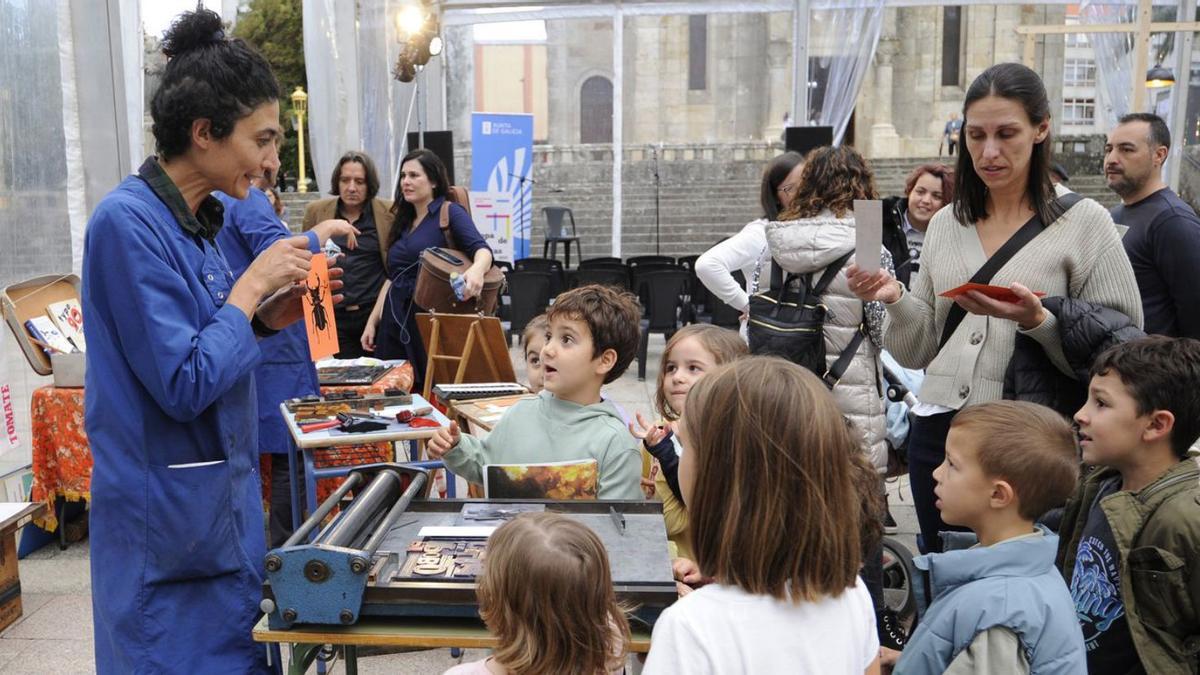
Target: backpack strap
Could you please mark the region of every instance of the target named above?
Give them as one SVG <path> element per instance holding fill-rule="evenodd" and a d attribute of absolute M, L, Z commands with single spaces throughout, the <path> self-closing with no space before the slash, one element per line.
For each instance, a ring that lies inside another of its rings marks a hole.
<path fill-rule="evenodd" d="M 996 273 L 1018 252 L 1046 228 L 1046 226 L 1037 213 L 1028 221 L 1002 245 L 970 279 L 970 283 L 988 284 Z M 965 317 L 967 311 L 954 302 L 949 310 L 938 345 L 939 351 L 945 346 Z M 1071 192 L 1058 198 L 1054 201 L 1062 210 L 1059 218 L 1066 214 L 1074 205 L 1084 198 L 1077 193 Z"/>
<path fill-rule="evenodd" d="M 842 270 L 851 257 L 854 255 L 855 251 L 851 250 L 843 256 L 838 259 L 827 266 L 815 286 L 811 286 L 810 294 L 818 297 L 824 294 L 824 293 Z"/>
<path fill-rule="evenodd" d="M 452 249 L 458 249 L 454 241 L 449 219 L 451 199 L 448 193 L 444 198 L 443 203 L 440 208 L 439 217 L 439 222 L 440 228 L 446 240 L 447 248 Z"/>
<path fill-rule="evenodd" d="M 821 377 L 826 386 L 831 390 L 840 382 L 865 338 L 868 330 L 864 320 L 856 331 L 854 336 L 835 361 Z"/>

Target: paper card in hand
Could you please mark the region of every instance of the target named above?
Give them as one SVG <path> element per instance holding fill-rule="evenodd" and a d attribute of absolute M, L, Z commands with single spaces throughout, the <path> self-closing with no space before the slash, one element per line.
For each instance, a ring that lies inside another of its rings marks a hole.
<path fill-rule="evenodd" d="M 1013 291 L 1006 287 L 973 283 L 967 283 L 953 289 L 941 293 L 940 296 L 952 299 L 973 290 L 996 300 L 1011 303 L 1019 303 L 1019 298 Z M 1044 292 L 1035 291 L 1034 295 L 1040 298 L 1045 296 Z"/>
<path fill-rule="evenodd" d="M 329 272 L 325 255 L 314 255 L 311 260 L 311 269 L 308 277 L 305 281 L 306 292 L 303 296 L 303 310 L 312 360 L 316 361 L 339 352 L 339 347 L 333 308 L 332 293 L 330 289 Z"/>
<path fill-rule="evenodd" d="M 855 263 L 860 270 L 869 273 L 873 273 L 879 270 L 882 250 L 882 200 L 854 200 L 854 212 L 856 236 L 856 248 Z"/>

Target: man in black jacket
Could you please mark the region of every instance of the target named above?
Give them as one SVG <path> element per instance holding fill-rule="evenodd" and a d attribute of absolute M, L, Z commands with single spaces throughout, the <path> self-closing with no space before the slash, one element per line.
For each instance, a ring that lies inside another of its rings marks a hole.
<path fill-rule="evenodd" d="M 1193 209 L 1166 185 L 1161 178 L 1162 167 L 1169 153 L 1170 137 L 1166 124 L 1155 114 L 1135 113 L 1124 116 L 1109 134 L 1105 148 L 1105 176 L 1109 187 L 1121 197 L 1122 204 L 1112 209 L 1114 222 L 1128 227 L 1123 242 L 1134 271 L 1142 298 L 1146 332 L 1177 337 L 1200 338 L 1200 287 L 1194 270 L 1200 260 L 1200 220 Z"/>

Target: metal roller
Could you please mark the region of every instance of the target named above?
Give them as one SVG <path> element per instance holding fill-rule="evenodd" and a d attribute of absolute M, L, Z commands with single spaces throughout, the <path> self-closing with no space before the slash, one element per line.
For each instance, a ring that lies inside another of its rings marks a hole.
<path fill-rule="evenodd" d="M 317 543 L 330 546 L 357 548 L 357 542 L 363 539 L 396 501 L 402 492 L 402 480 L 397 472 L 389 470 L 383 470 L 378 473 L 362 492 L 341 515 L 319 538 Z"/>

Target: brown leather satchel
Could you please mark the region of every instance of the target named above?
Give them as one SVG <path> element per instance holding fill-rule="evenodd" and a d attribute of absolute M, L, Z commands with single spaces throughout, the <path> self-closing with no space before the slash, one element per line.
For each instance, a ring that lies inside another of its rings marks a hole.
<path fill-rule="evenodd" d="M 451 274 L 463 275 L 472 264 L 472 259 L 455 245 L 449 223 L 450 202 L 457 203 L 470 213 L 468 190 L 458 186 L 451 186 L 439 214 L 440 226 L 447 243 L 447 248 L 431 248 L 422 252 L 413 301 L 417 306 L 428 311 L 441 313 L 494 315 L 498 306 L 500 290 L 504 282 L 503 271 L 493 265 L 485 275 L 483 288 L 477 297 L 459 300 L 455 293 L 450 280 Z"/>

